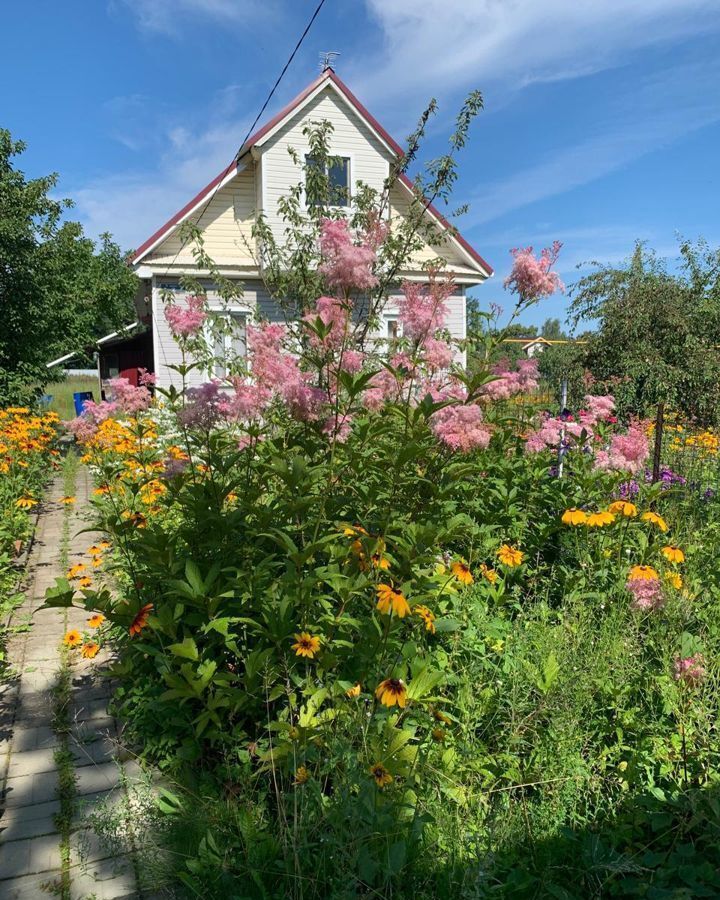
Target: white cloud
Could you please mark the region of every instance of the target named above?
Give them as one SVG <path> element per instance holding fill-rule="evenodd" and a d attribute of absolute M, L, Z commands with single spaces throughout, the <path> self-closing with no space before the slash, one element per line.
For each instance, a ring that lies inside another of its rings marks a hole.
<path fill-rule="evenodd" d="M 472 84 L 519 88 L 534 82 L 573 78 L 613 66 L 627 59 L 627 54 L 647 47 L 720 29 L 720 5 L 714 0 L 538 0 L 365 0 L 369 13 L 380 27 L 384 41 L 378 59 L 369 64 L 366 55 L 360 62 L 356 73 L 368 97 L 400 99 L 418 91 L 437 93 Z"/>
<path fill-rule="evenodd" d="M 118 11 L 125 6 L 136 17 L 138 25 L 142 30 L 175 36 L 181 32 L 183 24 L 188 20 L 204 19 L 227 24 L 257 22 L 258 17 L 265 18 L 276 13 L 278 5 L 276 0 L 111 0 L 111 9 Z"/>

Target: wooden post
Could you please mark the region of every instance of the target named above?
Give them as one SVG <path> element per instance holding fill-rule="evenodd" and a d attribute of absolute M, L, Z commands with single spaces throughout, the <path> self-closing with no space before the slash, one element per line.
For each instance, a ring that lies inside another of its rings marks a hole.
<path fill-rule="evenodd" d="M 654 450 L 652 479 L 653 483 L 657 483 L 660 479 L 660 472 L 664 418 L 664 401 L 658 403 L 655 426 L 655 435 Z"/>

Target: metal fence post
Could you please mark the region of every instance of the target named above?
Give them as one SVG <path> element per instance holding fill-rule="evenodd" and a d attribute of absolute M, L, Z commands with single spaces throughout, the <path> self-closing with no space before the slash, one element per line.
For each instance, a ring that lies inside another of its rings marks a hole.
<path fill-rule="evenodd" d="M 660 473 L 664 418 L 664 401 L 658 402 L 655 425 L 655 435 L 652 479 L 653 483 L 657 483 L 660 479 Z"/>

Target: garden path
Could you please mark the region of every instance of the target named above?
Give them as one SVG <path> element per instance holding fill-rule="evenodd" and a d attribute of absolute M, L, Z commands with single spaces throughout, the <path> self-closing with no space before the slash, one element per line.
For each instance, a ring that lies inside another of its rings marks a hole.
<path fill-rule="evenodd" d="M 143 897 L 138 889 L 134 855 L 115 856 L 103 846 L 87 821 L 94 808 L 129 807 L 127 785 L 141 774 L 136 763 L 127 761 L 118 741 L 117 726 L 106 710 L 111 688 L 101 673 L 109 658 L 101 652 L 93 661 L 80 659 L 79 651 L 72 651 L 69 670 L 62 649 L 62 638 L 69 627 L 87 632 L 87 613 L 77 609 L 41 609 L 45 592 L 64 572 L 65 564 L 81 561 L 92 536 L 82 532 L 91 486 L 88 470 L 78 469 L 75 506 L 69 511 L 62 504 L 63 482 L 60 476 L 52 483 L 41 508 L 35 539 L 29 558 L 24 601 L 14 614 L 13 624 L 22 626 L 9 641 L 8 656 L 15 677 L 0 687 L 0 900 L 31 900 L 54 895 L 69 900 Z"/>

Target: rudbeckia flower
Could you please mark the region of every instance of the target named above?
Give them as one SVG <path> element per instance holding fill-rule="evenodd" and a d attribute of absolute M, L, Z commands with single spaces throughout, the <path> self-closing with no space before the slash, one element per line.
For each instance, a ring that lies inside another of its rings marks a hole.
<path fill-rule="evenodd" d="M 16 507 L 27 510 L 37 505 L 38 501 L 30 496 L 25 495 L 17 499 L 15 502 Z"/>
<path fill-rule="evenodd" d="M 69 647 L 76 647 L 82 643 L 82 637 L 79 631 L 75 629 L 67 631 L 63 639 L 64 644 Z"/>
<path fill-rule="evenodd" d="M 96 557 L 102 555 L 103 551 L 100 547 L 96 545 L 92 545 L 91 547 L 87 548 L 86 553 L 90 556 Z"/>
<path fill-rule="evenodd" d="M 90 617 L 87 621 L 87 625 L 91 628 L 97 628 L 101 626 L 105 620 L 105 616 L 100 613 L 96 613 Z"/>
<path fill-rule="evenodd" d="M 523 562 L 524 555 L 520 550 L 504 543 L 497 551 L 497 556 L 501 563 L 511 568 L 518 566 Z"/>
<path fill-rule="evenodd" d="M 434 624 L 435 617 L 434 613 L 426 606 L 422 605 L 416 605 L 413 609 L 413 613 L 421 617 L 423 620 L 427 631 L 433 634 L 437 631 Z"/>
<path fill-rule="evenodd" d="M 657 580 L 659 577 L 657 572 L 653 567 L 644 565 L 636 565 L 631 568 L 629 575 L 629 580 Z"/>
<path fill-rule="evenodd" d="M 87 642 L 82 646 L 81 653 L 84 658 L 92 659 L 96 656 L 99 651 L 100 647 L 98 643 L 94 642 Z"/>
<path fill-rule="evenodd" d="M 456 561 L 451 566 L 451 571 L 452 573 L 460 583 L 467 585 L 472 584 L 474 580 L 473 576 L 467 564 L 461 561 Z"/>
<path fill-rule="evenodd" d="M 671 586 L 677 590 L 679 590 L 682 588 L 683 584 L 682 576 L 676 572 L 669 571 L 665 573 L 665 578 Z"/>
<path fill-rule="evenodd" d="M 406 707 L 407 697 L 407 687 L 402 679 L 389 678 L 382 681 L 376 689 L 375 693 L 376 697 L 384 706 L 390 707 L 397 705 L 402 708 Z"/>
<path fill-rule="evenodd" d="M 62 497 L 60 502 L 66 505 L 71 505 L 75 503 L 77 499 L 73 496 L 65 496 L 63 497 Z"/>
<path fill-rule="evenodd" d="M 345 693 L 348 698 L 352 699 L 356 698 L 360 695 L 361 691 L 361 687 L 360 683 L 356 683 L 355 685 L 348 689 L 347 689 Z"/>
<path fill-rule="evenodd" d="M 299 766 L 295 773 L 295 778 L 293 783 L 296 785 L 302 785 L 306 783 L 310 778 L 310 774 L 308 770 L 305 766 Z"/>
<path fill-rule="evenodd" d="M 678 547 L 673 545 L 669 545 L 662 548 L 662 554 L 670 563 L 683 563 L 685 560 L 685 553 Z"/>
<path fill-rule="evenodd" d="M 615 517 L 610 511 L 600 511 L 588 515 L 585 524 L 589 527 L 602 527 L 611 524 L 615 521 Z"/>
<path fill-rule="evenodd" d="M 153 608 L 153 604 L 148 603 L 141 608 L 135 616 L 129 628 L 129 632 L 131 636 L 140 635 L 142 631 L 146 626 L 150 612 Z"/>
<path fill-rule="evenodd" d="M 480 566 L 480 570 L 481 574 L 489 583 L 494 584 L 497 582 L 499 576 L 495 569 L 488 567 L 484 562 Z"/>
<path fill-rule="evenodd" d="M 294 635 L 297 642 L 291 646 L 297 656 L 301 656 L 313 659 L 315 655 L 320 649 L 320 639 L 306 632 L 302 632 Z"/>
<path fill-rule="evenodd" d="M 370 767 L 369 771 L 380 789 L 393 782 L 393 777 L 382 763 L 378 762 Z"/>
<path fill-rule="evenodd" d="M 659 514 L 649 511 L 642 514 L 642 520 L 647 521 L 657 526 L 663 533 L 667 532 L 669 527 L 664 519 Z"/>
<path fill-rule="evenodd" d="M 587 519 L 587 514 L 581 509 L 573 507 L 573 508 L 566 509 L 561 518 L 563 524 L 575 526 L 580 525 L 585 523 Z"/>
<path fill-rule="evenodd" d="M 92 579 L 88 576 L 84 576 L 78 580 L 78 586 L 81 588 L 87 588 L 91 587 L 92 583 Z"/>
<path fill-rule="evenodd" d="M 410 607 L 406 598 L 400 591 L 395 590 L 392 586 L 385 584 L 379 584 L 377 587 L 377 597 L 378 595 L 377 609 L 383 614 L 389 615 L 393 613 L 399 618 L 403 618 L 410 613 Z"/>
<path fill-rule="evenodd" d="M 608 508 L 611 513 L 617 514 L 629 518 L 637 516 L 638 510 L 634 504 L 623 500 L 619 500 L 610 504 Z"/>
<path fill-rule="evenodd" d="M 86 566 L 82 563 L 78 563 L 70 568 L 67 573 L 67 579 L 74 580 L 80 577 L 81 573 L 86 570 Z"/>

